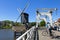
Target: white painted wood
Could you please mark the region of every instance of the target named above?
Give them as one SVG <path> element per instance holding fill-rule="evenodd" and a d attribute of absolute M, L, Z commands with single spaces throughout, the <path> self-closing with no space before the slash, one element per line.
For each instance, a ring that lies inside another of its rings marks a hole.
<path fill-rule="evenodd" d="M 35 28 L 35 26 L 34 26 L 28 30 L 22 35 L 18 38 L 15 40 L 22 40 L 20 39 L 25 40 L 25 36 L 27 35 L 27 36 L 26 40 L 27 40 L 31 39 Z"/>

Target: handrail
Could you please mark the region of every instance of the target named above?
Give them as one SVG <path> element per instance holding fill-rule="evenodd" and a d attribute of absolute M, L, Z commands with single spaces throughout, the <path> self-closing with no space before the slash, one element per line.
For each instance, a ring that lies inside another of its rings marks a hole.
<path fill-rule="evenodd" d="M 28 40 L 28 38 L 32 38 L 34 32 L 35 26 L 34 26 L 28 30 L 22 35 L 18 38 L 15 40 L 22 40 L 20 39 L 24 40 L 26 40 L 24 39 Z M 27 38 L 24 37 L 27 35 Z"/>

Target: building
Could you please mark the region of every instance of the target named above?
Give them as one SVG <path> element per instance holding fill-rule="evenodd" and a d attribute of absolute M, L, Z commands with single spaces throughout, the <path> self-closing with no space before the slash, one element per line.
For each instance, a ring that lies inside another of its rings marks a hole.
<path fill-rule="evenodd" d="M 60 18 L 57 18 L 59 19 L 55 22 L 53 23 L 56 24 L 58 25 L 56 26 L 60 26 Z"/>

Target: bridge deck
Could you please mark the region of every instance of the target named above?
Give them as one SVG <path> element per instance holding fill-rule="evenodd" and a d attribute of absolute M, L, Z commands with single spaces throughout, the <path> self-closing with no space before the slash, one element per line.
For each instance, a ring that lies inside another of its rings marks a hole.
<path fill-rule="evenodd" d="M 50 36 L 46 37 L 48 36 L 43 36 L 42 33 L 43 30 L 38 30 L 39 38 L 39 40 L 56 40 L 60 40 L 60 36 L 59 38 L 54 38 L 52 39 Z M 60 32 L 55 31 L 56 34 L 60 35 Z"/>

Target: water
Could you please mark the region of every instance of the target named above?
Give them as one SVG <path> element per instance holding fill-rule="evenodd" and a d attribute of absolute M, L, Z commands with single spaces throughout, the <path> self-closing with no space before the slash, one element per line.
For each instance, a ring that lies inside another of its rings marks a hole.
<path fill-rule="evenodd" d="M 0 30 L 0 40 L 14 40 L 14 32 L 10 29 L 4 29 Z"/>

